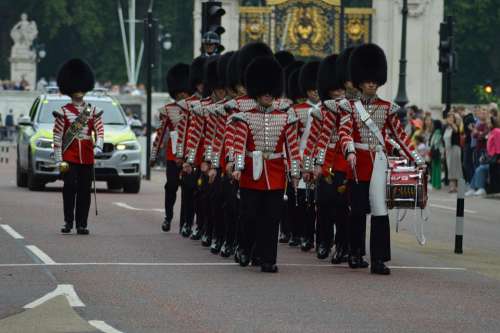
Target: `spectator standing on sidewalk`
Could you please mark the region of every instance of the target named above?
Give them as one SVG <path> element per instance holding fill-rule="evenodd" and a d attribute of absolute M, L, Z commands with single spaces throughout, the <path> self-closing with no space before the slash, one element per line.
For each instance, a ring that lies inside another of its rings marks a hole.
<path fill-rule="evenodd" d="M 466 192 L 467 196 L 475 195 L 480 196 L 486 194 L 486 183 L 489 171 L 492 165 L 496 167 L 496 162 L 500 155 L 500 123 L 497 118 L 491 118 L 492 128 L 488 136 L 487 145 L 487 153 L 480 158 L 480 165 L 476 169 L 473 177 L 471 182 L 471 186 L 470 190 Z M 494 179 L 489 181 L 494 181 L 498 182 L 500 179 Z"/>
<path fill-rule="evenodd" d="M 475 139 L 472 138 L 472 131 L 474 128 L 477 120 L 474 113 L 473 114 L 470 110 L 466 110 L 464 107 L 460 107 L 458 110 L 462 117 L 464 126 L 465 141 L 463 149 L 463 161 L 464 177 L 466 182 L 470 183 L 474 172 L 473 153 L 475 145 Z"/>
<path fill-rule="evenodd" d="M 13 110 L 11 109 L 10 108 L 9 113 L 5 118 L 5 125 L 7 133 L 7 139 L 11 141 L 12 141 L 14 133 L 15 133 L 15 125 L 14 121 Z"/>
<path fill-rule="evenodd" d="M 4 135 L 5 137 L 4 131 L 5 129 L 4 128 L 2 115 L 0 112 L 0 141 L 4 140 Z"/>
<path fill-rule="evenodd" d="M 444 154 L 443 133 L 443 128 L 441 120 L 433 120 L 434 124 L 433 127 L 434 129 L 429 142 L 430 158 L 431 186 L 435 189 L 441 189 L 442 163 L 442 158 Z"/>
<path fill-rule="evenodd" d="M 446 120 L 447 124 L 444 133 L 443 137 L 445 145 L 446 159 L 448 173 L 449 185 L 450 186 L 449 193 L 457 193 L 457 183 L 459 179 L 463 177 L 462 170 L 460 138 L 461 119 L 459 115 L 453 112 L 449 112 Z"/>
<path fill-rule="evenodd" d="M 472 131 L 472 137 L 476 140 L 476 144 L 474 152 L 474 169 L 480 165 L 480 161 L 486 154 L 486 150 L 487 136 L 490 130 L 491 125 L 488 125 L 491 121 L 488 110 L 484 107 L 481 107 L 478 116 L 478 121 Z"/>

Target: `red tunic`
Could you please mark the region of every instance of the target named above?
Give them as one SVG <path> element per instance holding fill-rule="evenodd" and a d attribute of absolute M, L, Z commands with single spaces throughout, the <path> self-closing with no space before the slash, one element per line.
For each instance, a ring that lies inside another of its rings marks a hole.
<path fill-rule="evenodd" d="M 235 169 L 242 171 L 239 187 L 256 190 L 280 190 L 285 188 L 287 168 L 286 167 L 287 158 L 290 162 L 292 176 L 300 176 L 299 166 L 301 158 L 298 145 L 297 124 L 297 118 L 293 110 L 286 111 L 278 109 L 273 106 L 266 109 L 259 106 L 247 112 L 240 112 L 234 116 L 235 126 L 234 146 L 235 158 Z M 262 174 L 258 180 L 253 180 L 253 161 L 251 154 L 255 151 L 259 151 L 268 156 L 263 159 Z"/>
<path fill-rule="evenodd" d="M 340 104 L 341 108 L 341 117 L 339 134 L 343 152 L 345 155 L 350 152 L 356 152 L 356 172 L 359 181 L 370 181 L 373 169 L 373 160 L 375 153 L 375 147 L 380 145 L 378 140 L 361 120 L 358 112 L 353 101 L 345 102 Z M 363 98 L 362 96 L 361 101 L 373 120 L 381 131 L 382 136 L 385 140 L 384 145 L 386 150 L 390 147 L 389 140 L 390 136 L 400 147 L 402 153 L 415 162 L 419 163 L 421 159 L 415 151 L 410 139 L 405 132 L 396 113 L 399 108 L 396 104 L 377 98 Z M 351 168 L 348 168 L 348 177 L 353 180 L 353 174 Z M 368 145 L 368 150 L 359 148 L 359 144 Z"/>
<path fill-rule="evenodd" d="M 72 124 L 84 109 L 84 106 L 79 106 L 69 103 L 56 112 L 56 117 L 53 132 L 55 157 L 56 161 L 64 161 L 76 164 L 82 164 L 87 165 L 94 164 L 94 141 L 91 134 L 95 131 L 96 137 L 95 145 L 102 149 L 104 141 L 104 129 L 100 112 L 94 107 L 90 106 L 91 110 L 90 116 L 86 125 L 80 128 L 79 132 L 66 151 L 62 152 L 63 140 L 65 134 Z"/>

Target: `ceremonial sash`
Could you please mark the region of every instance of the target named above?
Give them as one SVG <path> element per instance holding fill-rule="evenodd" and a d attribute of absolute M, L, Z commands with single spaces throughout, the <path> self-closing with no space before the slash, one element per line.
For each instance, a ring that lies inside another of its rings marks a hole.
<path fill-rule="evenodd" d="M 80 131 L 87 123 L 91 113 L 90 109 L 90 105 L 89 103 L 82 111 L 70 126 L 65 133 L 63 137 L 63 142 L 62 149 L 63 153 L 68 149 L 79 133 Z"/>

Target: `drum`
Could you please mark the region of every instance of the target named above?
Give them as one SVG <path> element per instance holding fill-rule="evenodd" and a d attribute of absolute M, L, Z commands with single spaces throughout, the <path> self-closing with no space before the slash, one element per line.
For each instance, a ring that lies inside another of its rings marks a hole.
<path fill-rule="evenodd" d="M 416 167 L 408 166 L 403 163 L 395 161 L 390 161 L 387 173 L 386 194 L 386 200 L 388 209 L 398 208 L 407 209 L 413 209 L 417 208 L 424 209 L 426 206 L 428 198 L 427 185 L 427 174 L 425 169 L 417 169 Z"/>

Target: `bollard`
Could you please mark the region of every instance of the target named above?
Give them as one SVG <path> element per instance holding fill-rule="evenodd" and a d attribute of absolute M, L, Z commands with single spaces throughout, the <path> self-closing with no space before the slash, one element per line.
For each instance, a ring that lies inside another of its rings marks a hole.
<path fill-rule="evenodd" d="M 464 207 L 465 181 L 463 178 L 458 180 L 457 200 L 456 219 L 455 243 L 455 248 L 454 252 L 457 254 L 463 254 L 463 241 L 464 219 Z"/>

